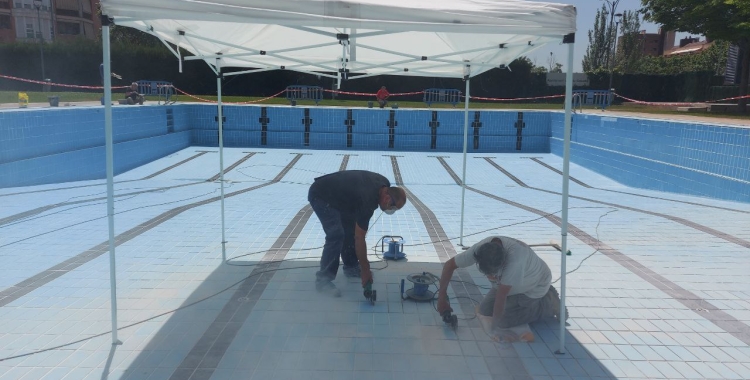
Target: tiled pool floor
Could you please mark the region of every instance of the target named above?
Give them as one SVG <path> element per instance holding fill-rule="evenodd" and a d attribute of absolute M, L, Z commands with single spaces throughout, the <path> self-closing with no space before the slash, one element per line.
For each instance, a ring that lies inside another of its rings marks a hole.
<path fill-rule="evenodd" d="M 217 148 L 191 147 L 116 177 L 117 295 L 120 345 L 112 346 L 105 181 L 92 181 L 0 190 L 0 380 L 13 379 L 538 379 L 749 379 L 750 367 L 750 205 L 629 188 L 575 165 L 571 165 L 569 242 L 567 300 L 570 315 L 565 355 L 558 355 L 558 324 L 553 321 L 533 324 L 535 343 L 493 343 L 474 318 L 472 301 L 487 291 L 488 281 L 474 268 L 459 272 L 451 286 L 453 306 L 461 319 L 456 332 L 445 326 L 431 304 L 401 300 L 399 284 L 409 273 L 440 272 L 440 263 L 460 250 L 462 155 L 442 153 L 225 149 L 226 185 L 226 252 L 233 265 L 222 264 L 219 181 L 210 181 L 219 171 Z M 376 247 L 382 235 L 403 235 L 408 262 L 375 262 L 376 305 L 366 302 L 359 283 L 340 276 L 336 281 L 344 296 L 334 300 L 317 295 L 313 281 L 324 234 L 305 197 L 313 177 L 345 168 L 376 171 L 407 188 L 411 200 L 401 212 L 372 221 L 367 244 Z M 490 234 L 502 234 L 543 245 L 560 238 L 561 158 L 553 155 L 476 154 L 468 158 L 463 244 L 469 245 Z M 558 278 L 561 254 L 551 246 L 536 248 Z"/>

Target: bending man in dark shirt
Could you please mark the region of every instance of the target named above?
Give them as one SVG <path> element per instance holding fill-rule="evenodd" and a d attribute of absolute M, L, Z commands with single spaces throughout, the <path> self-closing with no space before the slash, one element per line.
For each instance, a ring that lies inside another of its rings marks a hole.
<path fill-rule="evenodd" d="M 335 278 L 339 267 L 339 256 L 344 265 L 344 272 L 347 277 L 360 277 L 363 286 L 373 279 L 367 256 L 365 237 L 373 212 L 379 207 L 384 213 L 391 214 L 406 204 L 406 195 L 404 190 L 398 187 L 392 187 L 388 179 L 379 174 L 367 171 L 352 170 L 338 172 L 316 178 L 309 190 L 308 199 L 326 234 L 325 243 L 320 264 L 320 270 L 316 275 L 316 288 L 319 292 L 338 297 L 342 295 L 332 282 Z"/>

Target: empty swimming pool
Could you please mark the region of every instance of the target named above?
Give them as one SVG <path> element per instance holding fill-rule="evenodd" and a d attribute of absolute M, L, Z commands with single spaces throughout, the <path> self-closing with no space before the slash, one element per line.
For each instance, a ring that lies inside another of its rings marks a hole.
<path fill-rule="evenodd" d="M 0 322 L 0 378 L 263 379 L 503 378 L 750 378 L 748 265 L 750 205 L 747 201 L 747 129 L 577 114 L 574 119 L 570 193 L 567 355 L 557 355 L 557 322 L 534 324 L 535 342 L 494 343 L 474 318 L 474 304 L 488 288 L 489 282 L 474 267 L 458 274 L 449 292 L 460 320 L 457 331 L 445 326 L 431 304 L 401 300 L 399 281 L 411 273 L 440 273 L 441 263 L 460 251 L 461 147 L 452 136 L 462 136 L 453 111 L 311 109 L 284 107 L 227 107 L 225 165 L 226 239 L 229 264 L 222 264 L 218 149 L 214 145 L 216 109 L 200 105 L 116 109 L 115 196 L 120 346 L 110 346 L 109 265 L 100 107 L 89 116 L 58 110 L 0 112 L 4 129 L 13 117 L 30 123 L 6 133 L 3 149 L 0 224 L 1 293 Z M 470 135 L 466 188 L 465 246 L 493 234 L 512 236 L 533 244 L 558 279 L 560 252 L 547 244 L 559 236 L 562 160 L 559 156 L 562 115 L 552 112 L 480 110 Z M 398 214 L 373 217 L 367 240 L 371 247 L 384 235 L 403 235 L 408 262 L 381 262 L 378 250 L 371 250 L 378 301 L 372 306 L 363 298 L 360 283 L 338 277 L 342 299 L 320 298 L 313 287 L 324 234 L 305 197 L 314 177 L 346 168 L 376 171 L 409 191 L 409 202 Z"/>

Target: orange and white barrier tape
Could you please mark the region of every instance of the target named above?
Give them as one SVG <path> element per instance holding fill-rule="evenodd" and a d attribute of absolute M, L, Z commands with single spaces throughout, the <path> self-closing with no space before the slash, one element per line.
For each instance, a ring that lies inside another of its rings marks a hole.
<path fill-rule="evenodd" d="M 372 97 L 376 96 L 376 93 L 349 92 L 345 91 L 324 89 L 321 91 L 334 93 L 339 94 L 349 95 L 362 96 L 367 96 Z M 424 91 L 414 91 L 416 92 L 394 93 L 390 93 L 389 96 L 406 96 L 420 94 L 424 93 Z"/>
<path fill-rule="evenodd" d="M 692 102 L 653 102 L 641 101 L 629 98 L 616 93 L 615 92 L 615 96 L 637 104 L 651 105 L 664 106 L 687 106 L 697 104 L 713 103 L 732 100 L 737 100 L 745 98 L 750 98 L 750 95 L 740 96 L 721 99 L 717 100 L 713 100 Z"/>
<path fill-rule="evenodd" d="M 0 78 L 19 81 L 23 82 L 54 86 L 71 88 L 86 89 L 91 89 L 102 90 L 105 88 L 102 86 L 93 86 L 73 85 L 41 81 L 21 78 L 10 76 L 0 74 Z M 111 89 L 122 89 L 127 88 L 130 86 L 112 86 Z"/>
<path fill-rule="evenodd" d="M 509 101 L 530 100 L 545 99 L 556 98 L 560 98 L 565 96 L 563 95 L 552 95 L 548 96 L 531 97 L 511 98 L 492 98 L 486 97 L 470 96 L 470 99 L 484 100 L 491 101 Z M 466 96 L 461 95 L 462 98 Z"/>
<path fill-rule="evenodd" d="M 670 106 L 683 106 L 695 104 L 713 103 L 743 99 L 750 99 L 750 95 L 739 96 L 715 100 L 692 102 L 652 102 L 636 100 L 614 93 L 615 96 L 636 104 Z M 30 83 L 53 86 L 71 88 L 97 90 L 103 90 L 104 86 L 93 86 L 75 85 L 42 81 L 22 78 L 0 74 L 0 78 Z M 506 98 L 494 98 L 488 97 L 470 96 L 470 99 L 489 101 L 514 101 L 563 98 L 565 95 L 556 95 L 532 97 Z M 325 92 L 348 95 L 374 97 L 376 93 L 350 92 L 346 91 L 322 89 Z M 283 90 L 273 95 L 262 99 L 240 102 L 223 102 L 229 104 L 250 104 L 262 102 L 269 99 L 274 98 L 287 91 Z M 211 103 L 218 102 L 192 95 L 176 87 L 171 86 L 177 91 L 184 95 L 199 101 Z M 391 96 L 405 96 L 421 94 L 425 92 L 425 90 L 412 92 L 396 93 L 389 94 Z M 127 88 L 130 86 L 113 86 L 112 89 L 122 89 Z M 466 96 L 461 93 L 460 97 L 464 98 Z"/>
<path fill-rule="evenodd" d="M 247 104 L 258 103 L 278 96 L 287 90 L 283 90 L 268 97 L 260 99 L 241 102 L 221 102 L 228 104 L 236 104 L 240 105 L 243 104 Z M 182 94 L 194 99 L 204 102 L 211 103 L 219 103 L 215 100 L 211 100 L 192 95 L 174 86 L 173 87 L 174 89 Z"/>

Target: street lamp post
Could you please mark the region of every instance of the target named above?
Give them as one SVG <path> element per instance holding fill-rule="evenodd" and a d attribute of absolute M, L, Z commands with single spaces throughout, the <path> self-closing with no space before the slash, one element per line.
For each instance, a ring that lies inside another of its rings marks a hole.
<path fill-rule="evenodd" d="M 613 74 L 615 63 L 616 52 L 617 46 L 617 41 L 619 25 L 620 21 L 621 21 L 622 13 L 618 13 L 614 15 L 617 19 L 615 29 L 614 28 L 615 33 L 615 37 L 613 49 L 610 53 L 611 57 L 609 70 L 610 69 L 609 88 L 611 91 L 613 84 Z"/>
<path fill-rule="evenodd" d="M 42 5 L 42 0 L 33 0 L 33 4 L 37 11 L 38 20 L 39 40 L 40 49 L 41 63 L 42 77 L 42 81 L 46 80 L 44 61 L 43 46 L 44 41 L 43 36 L 41 24 L 41 18 L 40 13 Z"/>

